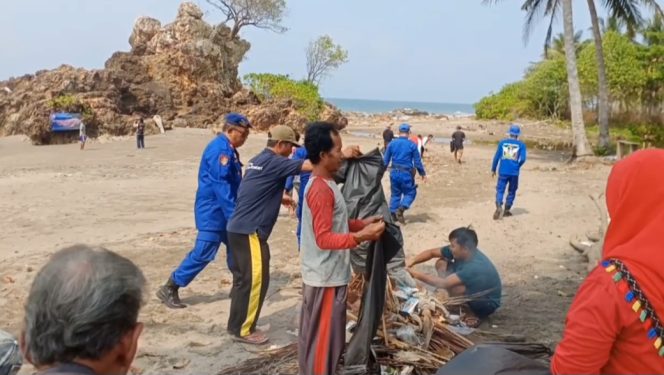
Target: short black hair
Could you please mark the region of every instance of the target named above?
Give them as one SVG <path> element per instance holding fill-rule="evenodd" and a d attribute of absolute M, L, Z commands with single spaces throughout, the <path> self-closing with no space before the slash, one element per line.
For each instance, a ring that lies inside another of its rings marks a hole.
<path fill-rule="evenodd" d="M 454 230 L 450 232 L 449 237 L 449 241 L 456 240 L 459 245 L 469 250 L 473 250 L 477 248 L 478 240 L 477 233 L 470 227 L 461 227 Z"/>
<path fill-rule="evenodd" d="M 319 163 L 321 159 L 320 154 L 324 152 L 329 152 L 334 146 L 333 135 L 339 136 L 339 133 L 334 124 L 327 122 L 314 122 L 307 125 L 305 136 L 305 146 L 310 162 L 315 165 Z"/>

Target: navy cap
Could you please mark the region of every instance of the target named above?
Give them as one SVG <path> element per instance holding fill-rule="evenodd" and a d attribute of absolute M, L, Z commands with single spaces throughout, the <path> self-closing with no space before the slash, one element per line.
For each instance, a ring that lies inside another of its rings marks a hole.
<path fill-rule="evenodd" d="M 409 124 L 405 123 L 404 123 L 399 126 L 399 131 L 402 132 L 409 132 L 411 127 L 410 126 Z"/>
<path fill-rule="evenodd" d="M 229 125 L 242 126 L 240 127 L 250 128 L 252 127 L 248 119 L 244 116 L 238 113 L 231 112 L 225 116 L 225 123 Z"/>

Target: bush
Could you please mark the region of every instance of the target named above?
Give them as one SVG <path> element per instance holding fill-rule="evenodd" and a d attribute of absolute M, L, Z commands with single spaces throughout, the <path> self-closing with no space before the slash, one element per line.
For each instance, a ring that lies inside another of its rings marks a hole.
<path fill-rule="evenodd" d="M 308 120 L 313 121 L 318 119 L 324 107 L 324 103 L 316 86 L 306 81 L 296 81 L 291 79 L 285 75 L 278 75 L 266 73 L 252 73 L 244 76 L 244 83 L 262 100 L 292 100 L 297 110 L 301 112 Z"/>
<path fill-rule="evenodd" d="M 81 114 L 83 122 L 87 124 L 94 121 L 95 115 L 90 105 L 82 101 L 74 95 L 67 94 L 63 94 L 48 101 L 48 106 L 50 110 L 58 112 L 78 113 Z"/>
<path fill-rule="evenodd" d="M 488 96 L 481 99 L 478 103 L 474 105 L 476 117 L 479 119 L 497 119 L 510 121 L 523 116 L 527 110 L 527 103 L 523 100 L 524 82 L 516 82 L 505 86 L 497 93 Z"/>

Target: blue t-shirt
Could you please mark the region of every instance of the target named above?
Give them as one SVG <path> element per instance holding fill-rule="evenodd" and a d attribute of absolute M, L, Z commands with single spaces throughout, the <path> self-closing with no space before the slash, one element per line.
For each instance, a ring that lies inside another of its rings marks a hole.
<path fill-rule="evenodd" d="M 498 174 L 506 176 L 518 176 L 522 165 L 526 162 L 527 156 L 526 146 L 525 143 L 517 139 L 509 138 L 501 141 L 498 145 L 492 164 L 492 172 L 495 172 L 498 167 Z"/>
<path fill-rule="evenodd" d="M 468 260 L 459 260 L 454 258 L 449 247 L 450 246 L 441 247 L 441 257 L 448 262 L 448 274 L 456 273 L 466 289 L 465 295 L 472 295 L 488 291 L 488 294 L 479 297 L 474 301 L 468 303 L 477 315 L 484 316 L 489 315 L 499 307 L 501 303 L 502 286 L 500 277 L 495 267 L 486 255 L 477 248 L 472 258 Z"/>
<path fill-rule="evenodd" d="M 231 219 L 227 226 L 229 232 L 244 234 L 251 234 L 256 233 L 263 239 L 268 239 L 277 219 L 287 177 L 300 173 L 304 160 L 294 160 L 278 155 L 271 150 L 267 148 L 250 160 L 245 169 L 245 174 L 239 186 L 235 210 Z"/>

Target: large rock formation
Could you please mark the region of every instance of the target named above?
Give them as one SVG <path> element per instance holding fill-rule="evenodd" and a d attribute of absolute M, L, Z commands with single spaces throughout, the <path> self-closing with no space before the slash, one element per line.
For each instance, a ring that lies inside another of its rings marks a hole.
<path fill-rule="evenodd" d="M 37 145 L 56 141 L 50 130 L 49 115 L 52 111 L 50 100 L 66 95 L 73 96 L 92 110 L 87 123 L 88 132 L 93 136 L 100 134 L 121 135 L 129 134 L 133 131 L 132 123 L 140 116 L 148 118 L 159 114 L 167 126 L 207 127 L 217 121 L 221 115 L 232 110 L 247 112 L 260 129 L 280 123 L 300 127 L 305 123 L 289 103 L 261 103 L 255 95 L 243 89 L 238 77 L 238 66 L 251 44 L 237 37 L 230 38 L 230 29 L 224 25 L 212 26 L 203 20 L 203 12 L 194 3 L 183 3 L 174 22 L 164 26 L 157 20 L 143 16 L 137 20 L 129 40 L 130 52 L 117 52 L 110 57 L 102 70 L 84 70 L 65 65 L 58 68 L 0 82 L 0 135 L 27 134 Z M 339 112 L 332 111 L 323 118 L 338 120 Z"/>

